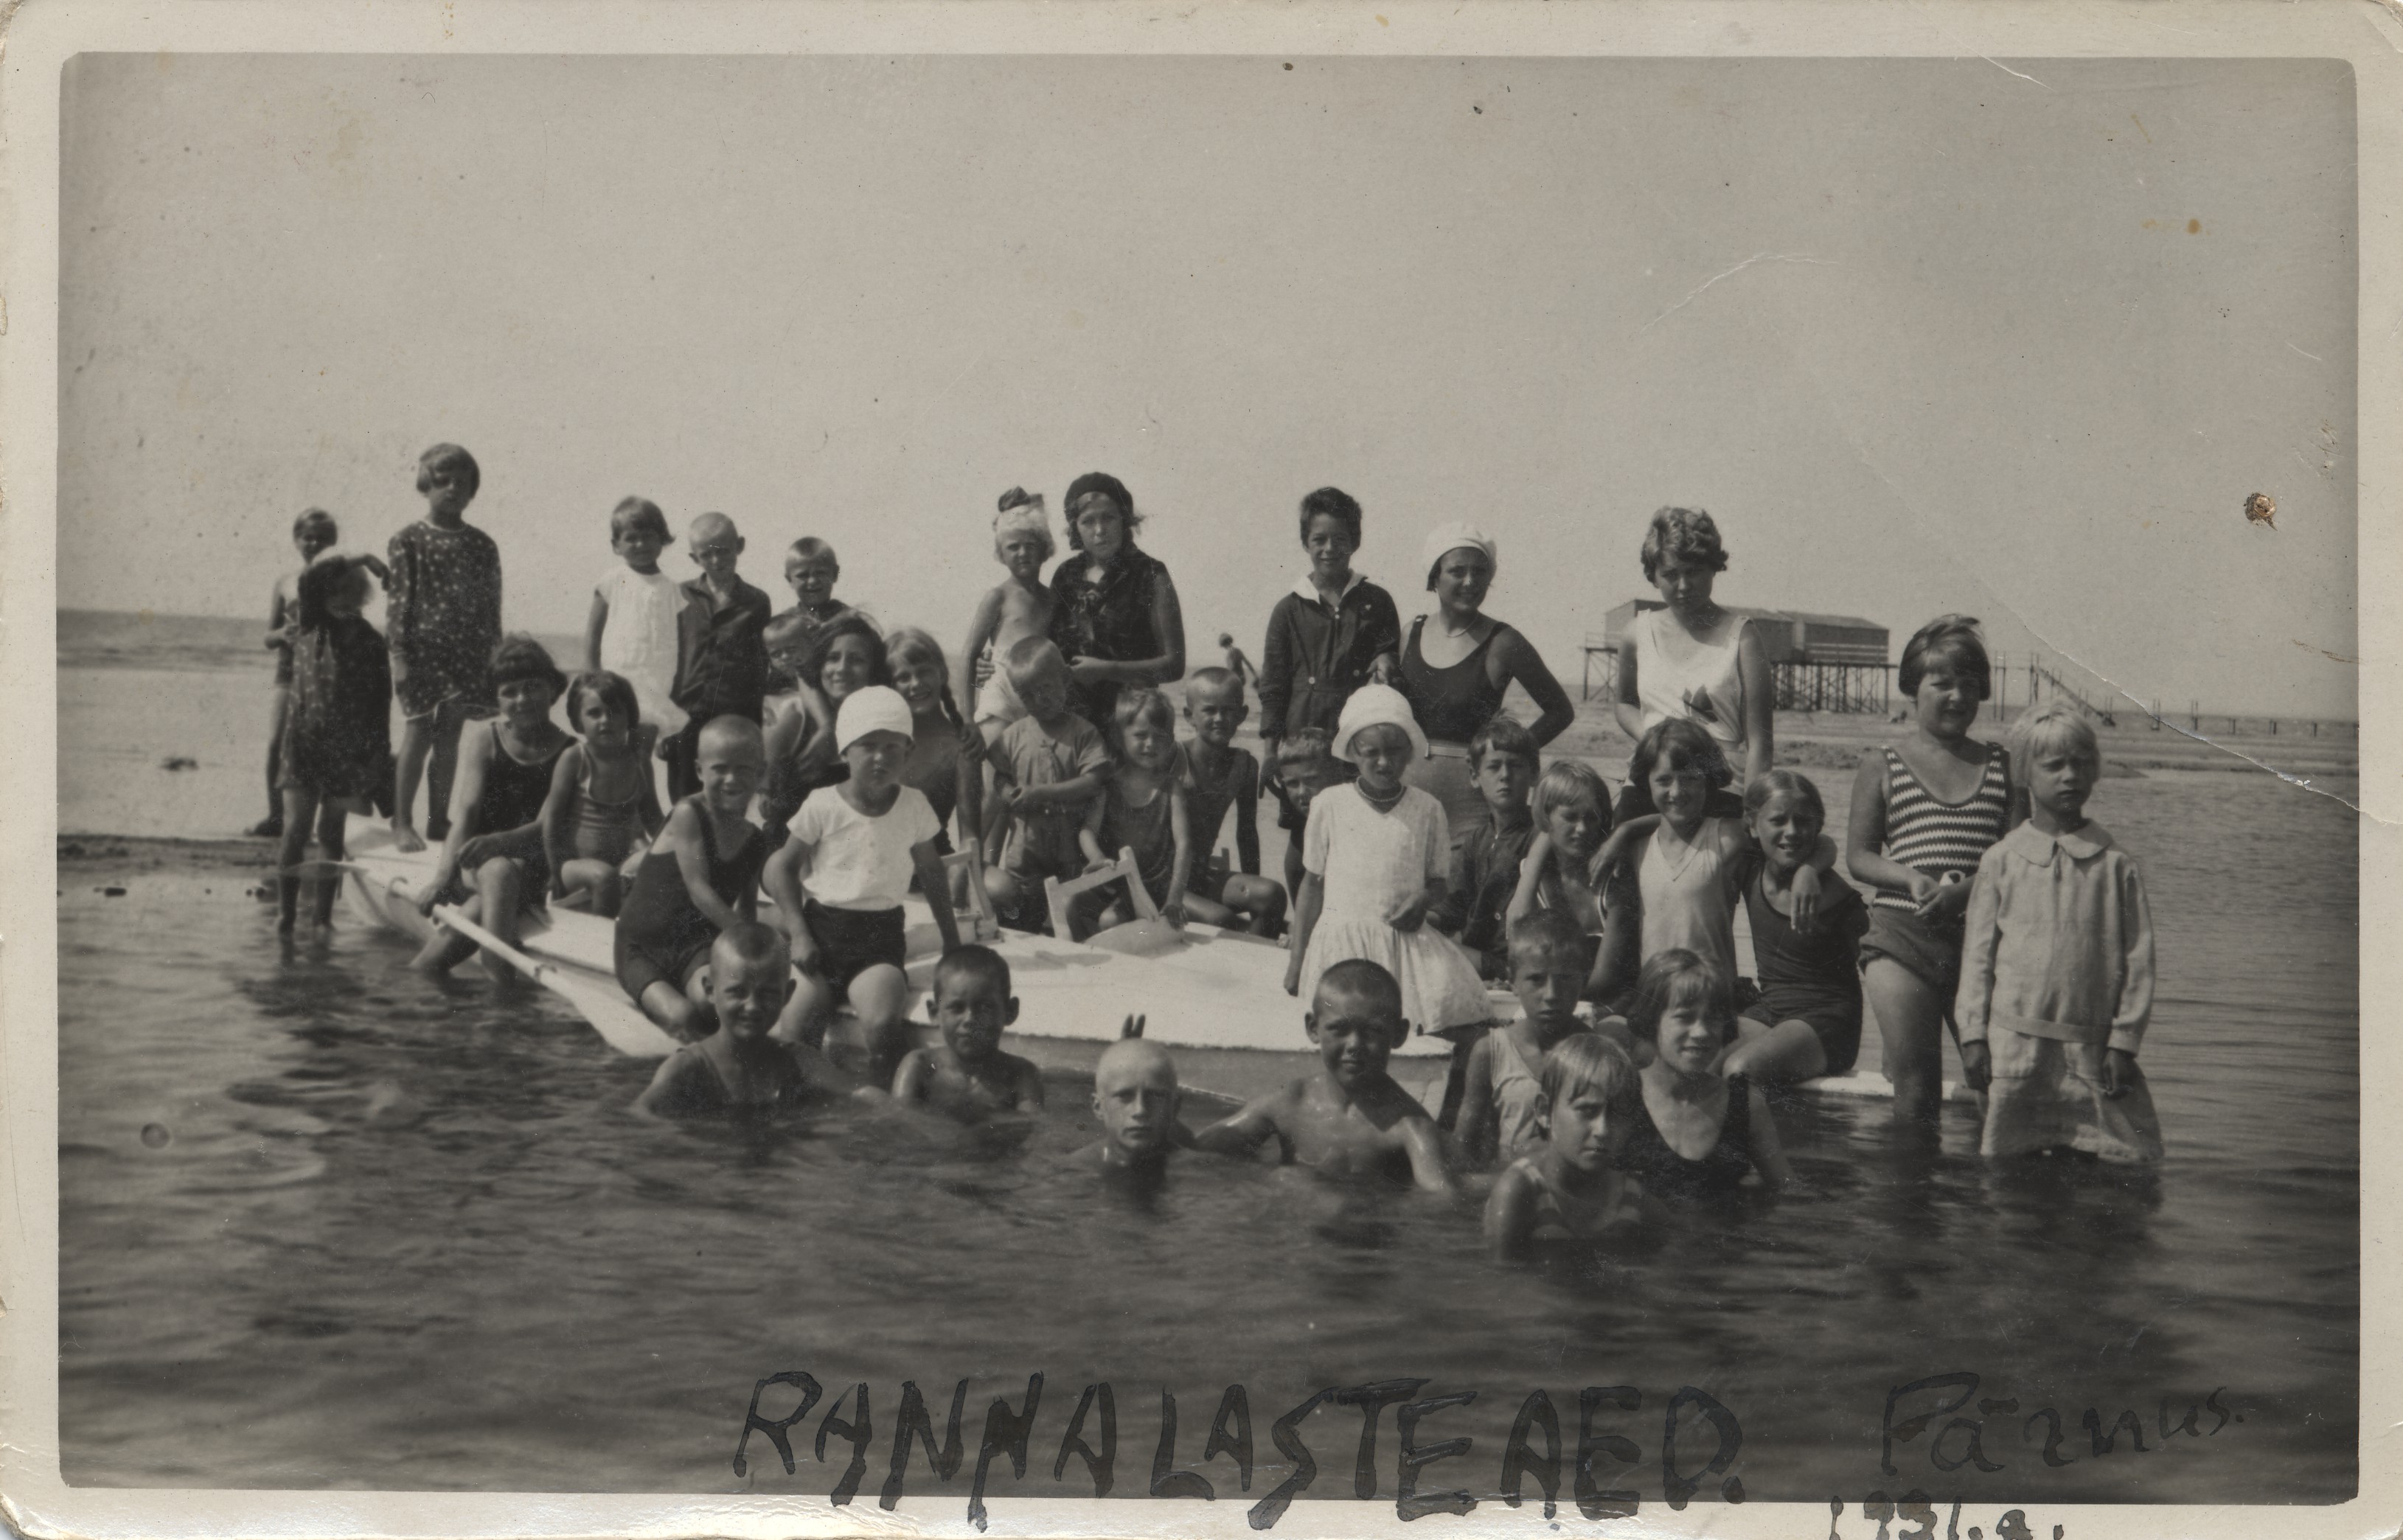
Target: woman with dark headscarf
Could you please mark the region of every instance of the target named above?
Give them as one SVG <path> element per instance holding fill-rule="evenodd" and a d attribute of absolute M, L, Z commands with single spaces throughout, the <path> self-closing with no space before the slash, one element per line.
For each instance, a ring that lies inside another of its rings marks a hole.
<path fill-rule="evenodd" d="M 1181 609 L 1173 581 L 1164 564 L 1134 546 L 1133 532 L 1140 522 L 1128 490 L 1116 477 L 1093 471 L 1073 480 L 1063 502 L 1072 554 L 1054 572 L 1050 582 L 1055 606 L 1049 634 L 1067 660 L 1072 676 L 1071 710 L 1096 726 L 1109 722 L 1121 688 L 1160 685 L 1181 678 L 1185 671 L 1185 638 Z"/>

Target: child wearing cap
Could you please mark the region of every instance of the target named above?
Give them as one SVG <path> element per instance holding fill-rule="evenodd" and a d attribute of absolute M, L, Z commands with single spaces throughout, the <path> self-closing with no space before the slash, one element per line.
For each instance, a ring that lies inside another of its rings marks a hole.
<path fill-rule="evenodd" d="M 1304 868 L 1285 984 L 1287 992 L 1311 999 L 1321 976 L 1346 958 L 1376 962 L 1398 983 L 1405 1018 L 1424 1034 L 1484 1025 L 1492 1015 L 1474 962 L 1457 944 L 1424 923 L 1446 900 L 1452 840 L 1444 809 L 1431 794 L 1403 783 L 1404 772 L 1426 744 L 1405 697 L 1389 687 L 1369 683 L 1352 694 L 1341 714 L 1333 753 L 1357 766 L 1357 779 L 1317 794 L 1304 833 Z"/>
<path fill-rule="evenodd" d="M 848 780 L 813 791 L 791 822 L 789 839 L 769 860 L 763 881 L 779 909 L 793 964 L 803 975 L 775 1030 L 781 1040 L 821 1041 L 835 1006 L 848 998 L 868 1053 L 871 1082 L 886 1083 L 906 1047 L 903 900 L 915 872 L 948 952 L 960 944 L 936 840 L 941 825 L 925 796 L 901 781 L 912 742 L 913 713 L 897 690 L 877 684 L 846 696 L 837 715 L 835 743 L 849 771 Z"/>

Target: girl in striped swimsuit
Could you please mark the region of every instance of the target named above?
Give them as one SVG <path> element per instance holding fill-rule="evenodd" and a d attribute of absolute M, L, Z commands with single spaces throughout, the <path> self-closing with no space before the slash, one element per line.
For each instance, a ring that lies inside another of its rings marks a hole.
<path fill-rule="evenodd" d="M 1895 1119 L 1933 1126 L 1941 1102 L 1941 1027 L 1954 1025 L 1954 994 L 1960 979 L 1965 910 L 1979 859 L 2015 823 L 2008 751 L 1968 736 L 1980 706 L 1991 692 L 1991 666 L 1974 618 L 1946 614 L 1920 628 L 1903 649 L 1897 683 L 1913 703 L 1913 730 L 1896 745 L 1865 751 L 1854 782 L 1846 858 L 1853 877 L 1874 889 L 1868 931 L 1859 946 L 1865 990 L 1882 1035 L 1882 1064 L 1895 1088 Z"/>

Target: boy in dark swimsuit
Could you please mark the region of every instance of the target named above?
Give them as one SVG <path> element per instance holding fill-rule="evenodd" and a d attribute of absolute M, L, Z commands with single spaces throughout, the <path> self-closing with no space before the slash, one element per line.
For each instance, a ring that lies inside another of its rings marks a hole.
<path fill-rule="evenodd" d="M 756 721 L 723 715 L 706 724 L 696 742 L 696 768 L 702 790 L 678 803 L 639 867 L 618 917 L 615 933 L 615 970 L 620 985 L 656 1023 L 687 1041 L 707 1034 L 714 1025 L 704 976 L 712 943 L 723 931 L 755 917 L 759 874 L 767 854 L 765 839 L 744 815 L 765 763 L 763 740 Z"/>
<path fill-rule="evenodd" d="M 813 1048 L 777 1045 L 768 1035 L 793 984 L 781 933 L 754 920 L 733 925 L 718 936 L 709 952 L 708 992 L 720 1030 L 668 1057 L 635 1103 L 636 1112 L 655 1118 L 702 1116 L 741 1109 L 781 1109 L 797 1105 L 813 1094 L 835 1095 L 868 1091 Z"/>
<path fill-rule="evenodd" d="M 1304 1027 L 1322 1061 L 1317 1073 L 1251 1102 L 1237 1113 L 1196 1133 L 1198 1149 L 1247 1158 L 1273 1136 L 1283 1163 L 1312 1167 L 1323 1174 L 1355 1177 L 1368 1175 L 1412 1181 L 1423 1190 L 1450 1196 L 1454 1190 L 1437 1128 L 1424 1108 L 1389 1076 L 1386 1067 L 1393 1048 L 1407 1034 L 1399 985 L 1385 967 L 1357 957 L 1336 963 L 1320 978 Z"/>

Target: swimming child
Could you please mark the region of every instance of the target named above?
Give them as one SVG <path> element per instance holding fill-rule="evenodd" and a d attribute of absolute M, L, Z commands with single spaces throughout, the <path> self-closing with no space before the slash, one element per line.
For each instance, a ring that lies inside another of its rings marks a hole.
<path fill-rule="evenodd" d="M 1273 1137 L 1282 1163 L 1310 1167 L 1326 1175 L 1408 1180 L 1425 1190 L 1449 1196 L 1454 1190 L 1438 1131 L 1424 1106 L 1391 1078 L 1386 1067 L 1392 1051 L 1408 1034 L 1401 988 L 1390 971 L 1365 958 L 1348 958 L 1335 963 L 1317 978 L 1303 1024 L 1320 1062 L 1315 1073 L 1252 1101 L 1239 1112 L 1195 1133 L 1197 1149 L 1246 1158 Z"/>
<path fill-rule="evenodd" d="M 550 876 L 549 898 L 556 902 L 577 898 L 594 914 L 614 919 L 624 893 L 624 866 L 640 844 L 658 834 L 664 822 L 649 767 L 658 729 L 642 719 L 638 691 L 629 679 L 609 671 L 577 674 L 566 691 L 566 716 L 582 740 L 561 753 L 541 813 L 545 853 Z"/>
<path fill-rule="evenodd" d="M 1299 540 L 1309 558 L 1309 570 L 1289 593 L 1279 598 L 1270 616 L 1261 658 L 1262 738 L 1271 763 L 1278 744 L 1289 732 L 1310 726 L 1332 732 L 1352 692 L 1366 682 L 1394 683 L 1401 639 L 1397 610 L 1390 592 L 1354 571 L 1351 560 L 1362 542 L 1362 509 L 1357 501 L 1336 487 L 1324 487 L 1306 495 L 1299 505 Z"/>
<path fill-rule="evenodd" d="M 1005 924 L 1030 931 L 1043 928 L 1045 879 L 1072 879 L 1085 868 L 1081 834 L 1085 813 L 1114 769 L 1107 748 L 1096 728 L 1068 710 L 1070 672 L 1056 645 L 1045 638 L 1028 637 L 1016 644 L 1004 661 L 1028 715 L 1006 727 L 992 742 L 991 763 L 996 784 L 986 812 L 986 849 L 993 849 L 1005 818 L 1011 824 L 1001 864 L 987 870 L 988 892 Z"/>
<path fill-rule="evenodd" d="M 1160 690 L 1145 687 L 1128 687 L 1117 695 L 1112 728 L 1117 770 L 1088 806 L 1078 838 L 1089 872 L 1110 866 L 1122 849 L 1134 853 L 1138 877 L 1154 903 L 1171 924 L 1183 925 L 1192 842 L 1185 786 L 1178 776 L 1174 706 Z M 1111 885 L 1078 896 L 1074 907 L 1079 928 L 1104 929 L 1135 918 L 1129 897 Z"/>
<path fill-rule="evenodd" d="M 1619 642 L 1614 716 L 1628 737 L 1636 739 L 1665 719 L 1681 718 L 1702 726 L 1731 763 L 1741 763 L 1745 785 L 1767 770 L 1774 760 L 1773 720 L 1774 694 L 1765 651 L 1744 617 L 1722 607 L 1712 598 L 1715 580 L 1729 563 L 1715 520 L 1702 510 L 1664 506 L 1654 514 L 1639 552 L 1646 581 L 1660 590 L 1665 607 L 1636 613 Z M 1732 806 L 1713 811 L 1732 815 Z"/>
<path fill-rule="evenodd" d="M 673 540 L 664 514 L 654 502 L 632 495 L 618 502 L 610 518 L 611 548 L 619 560 L 597 582 L 586 626 L 583 673 L 612 672 L 629 682 L 639 708 L 639 720 L 651 726 L 656 735 L 673 736 L 684 728 L 687 713 L 673 700 L 678 663 L 678 617 L 687 601 L 681 586 L 660 569 L 660 555 Z"/>
<path fill-rule="evenodd" d="M 1679 949 L 1698 953 L 1731 985 L 1736 977 L 1733 912 L 1757 851 L 1743 818 L 1712 813 L 1713 792 L 1727 787 L 1733 775 L 1715 739 L 1695 722 L 1674 716 L 1647 728 L 1630 762 L 1631 814 L 1612 836 L 1613 857 L 1632 869 L 1634 878 L 1605 913 L 1604 949 L 1590 997 L 1616 1000 L 1637 968 L 1663 951 Z M 1793 924 L 1807 933 L 1816 922 L 1820 882 L 1834 862 L 1833 845 L 1823 838 L 1790 883 Z M 1657 812 L 1657 825 L 1644 823 Z"/>
<path fill-rule="evenodd" d="M 1895 745 L 1865 751 L 1854 778 L 1846 854 L 1853 878 L 1872 888 L 1868 931 L 1858 947 L 1865 991 L 1882 1036 L 1882 1066 L 1895 1087 L 1894 1119 L 1932 1128 L 1939 1110 L 1941 1029 L 1953 1019 L 1970 883 L 1982 857 L 2017 823 L 2008 750 L 1968 736 L 1992 683 L 1988 658 L 1973 617 L 1945 614 L 1923 626 L 1903 647 L 1897 673 L 1899 688 L 1912 701 L 1913 729 Z"/>
<path fill-rule="evenodd" d="M 825 540 L 804 535 L 790 546 L 784 562 L 784 576 L 796 596 L 796 604 L 777 616 L 798 623 L 804 645 L 813 640 L 820 629 L 844 617 L 856 616 L 866 621 L 872 635 L 876 631 L 875 623 L 860 611 L 835 598 L 833 590 L 841 571 L 834 548 Z M 769 685 L 771 689 L 788 688 L 797 676 L 785 675 L 771 667 Z"/>
<path fill-rule="evenodd" d="M 501 639 L 502 577 L 498 548 L 487 534 L 464 522 L 464 512 L 479 488 L 479 468 L 466 450 L 448 443 L 431 446 L 420 457 L 415 487 L 427 499 L 428 516 L 394 534 L 388 548 L 386 621 L 392 683 L 405 720 L 396 768 L 392 828 L 395 843 L 403 853 L 424 850 L 427 839 L 445 839 L 461 730 L 468 719 L 489 714 L 494 702 L 488 665 Z M 424 837 L 413 826 L 413 805 L 422 773 L 426 779 L 428 811 Z"/>
<path fill-rule="evenodd" d="M 1628 1022 L 1631 1031 L 1653 1046 L 1657 1055 L 1641 1071 L 1641 1111 L 1619 1155 L 1619 1169 L 1635 1176 L 1651 1196 L 1675 1208 L 1725 1200 L 1743 1188 L 1748 1174 L 1757 1172 L 1760 1186 L 1772 1194 L 1785 1186 L 1789 1173 L 1765 1095 L 1746 1075 L 1721 1073 L 1721 1058 L 1735 1028 L 1729 982 L 1715 964 L 1691 950 L 1675 947 L 1652 955 L 1643 966 Z"/>
<path fill-rule="evenodd" d="M 521 632 L 506 636 L 493 653 L 487 669 L 499 702 L 499 713 L 463 736 L 457 775 L 451 789 L 449 829 L 432 878 L 419 898 L 420 912 L 430 913 L 438 905 L 453 904 L 507 946 L 516 946 L 521 911 L 539 909 L 550 888 L 542 819 L 559 760 L 574 742 L 549 716 L 567 682 L 540 643 Z M 416 955 L 416 965 L 434 973 L 447 972 L 478 949 L 476 942 L 439 927 Z M 486 951 L 484 967 L 497 979 L 514 979 L 514 967 L 497 952 Z"/>
<path fill-rule="evenodd" d="M 1641 1186 L 1616 1169 L 1635 1124 L 1643 1116 L 1641 1079 L 1635 1065 L 1615 1042 L 1586 1033 L 1565 1038 L 1544 1057 L 1538 1084 L 1544 1108 L 1538 1119 L 1538 1141 L 1497 1176 L 1484 1209 L 1483 1228 L 1488 1247 L 1499 1260 L 1524 1256 L 1533 1242 L 1603 1239 L 1637 1230 L 1659 1217 L 1660 1207 Z"/>
<path fill-rule="evenodd" d="M 784 937 L 771 925 L 744 920 L 717 936 L 709 951 L 708 995 L 720 1030 L 681 1047 L 663 1061 L 634 1105 L 637 1112 L 655 1118 L 703 1116 L 739 1110 L 791 1108 L 813 1094 L 858 1093 L 865 1090 L 813 1049 L 777 1044 L 770 1034 L 791 986 Z"/>
<path fill-rule="evenodd" d="M 994 556 L 1010 576 L 981 597 L 972 617 L 965 650 L 974 676 L 976 725 L 991 742 L 1002 728 L 1026 715 L 1006 668 L 1008 654 L 1025 639 L 1049 637 L 1054 612 L 1053 598 L 1042 576 L 1042 567 L 1056 553 L 1042 495 L 1013 487 L 1000 496 L 993 524 Z"/>
<path fill-rule="evenodd" d="M 1343 958 L 1368 958 L 1398 979 L 1405 1015 L 1424 1033 L 1441 1034 L 1486 1023 L 1491 1015 L 1474 964 L 1458 944 L 1424 923 L 1445 900 L 1452 849 L 1443 810 L 1432 795 L 1403 783 L 1405 770 L 1425 743 L 1406 700 L 1392 687 L 1370 684 L 1353 693 L 1339 727 L 1335 751 L 1358 766 L 1357 780 L 1317 795 L 1305 831 L 1305 867 L 1285 982 L 1288 992 L 1313 992 L 1320 974 Z"/>
<path fill-rule="evenodd" d="M 328 553 L 316 556 L 296 583 L 287 641 L 293 669 L 289 708 L 283 715 L 278 759 L 284 811 L 281 830 L 278 930 L 287 934 L 294 928 L 300 878 L 291 870 L 300 862 L 314 821 L 324 861 L 342 861 L 347 812 L 366 812 L 389 759 L 390 676 L 384 641 L 359 614 L 368 593 L 368 574 L 384 572 L 384 563 L 371 556 L 348 557 Z M 313 897 L 313 923 L 319 930 L 328 926 L 340 878 L 321 879 Z"/>
<path fill-rule="evenodd" d="M 792 703 L 770 723 L 766 738 L 768 763 L 761 813 L 771 845 L 782 845 L 788 822 L 813 791 L 841 783 L 849 775 L 837 739 L 837 718 L 841 703 L 856 689 L 890 684 L 886 645 L 867 617 L 854 614 L 837 617 L 811 632 L 808 649 L 795 676 Z M 795 622 L 789 613 L 771 625 L 785 638 Z"/>
<path fill-rule="evenodd" d="M 1160 1174 L 1175 1149 L 1191 1146 L 1191 1137 L 1180 1121 L 1181 1090 L 1173 1059 L 1161 1046 L 1141 1038 L 1142 1018 L 1129 1018 L 1124 1035 L 1102 1053 L 1093 1071 L 1092 1109 L 1104 1131 L 1103 1138 L 1076 1151 L 1068 1159 L 1109 1172 L 1152 1175 Z"/>
<path fill-rule="evenodd" d="M 707 512 L 695 519 L 687 532 L 687 553 L 701 570 L 700 576 L 679 585 L 682 596 L 677 620 L 677 664 L 672 700 L 687 715 L 683 728 L 664 738 L 659 754 L 668 763 L 670 794 L 681 803 L 701 790 L 698 754 L 700 733 L 715 718 L 729 715 L 760 724 L 767 682 L 767 659 L 763 633 L 772 607 L 767 594 L 743 579 L 735 569 L 745 544 L 733 520 L 722 513 Z"/>
<path fill-rule="evenodd" d="M 1980 1148 L 1990 1158 L 2068 1147 L 2114 1162 L 2149 1162 L 2164 1154 L 2158 1118 L 2137 1058 L 2154 996 L 2154 946 L 2147 897 L 2136 865 L 2084 811 L 2103 763 L 2093 728 L 2072 704 L 2055 700 L 2021 715 L 2009 730 L 2014 780 L 2029 793 L 2029 817 L 1981 856 L 1966 910 L 1964 966 L 1958 999 L 1964 1075 L 1989 1094 Z"/>
<path fill-rule="evenodd" d="M 1539 1149 L 1545 1103 L 1540 1086 L 1545 1054 L 1569 1036 L 1590 1029 L 1574 1013 L 1590 974 L 1590 937 L 1569 915 L 1557 909 L 1531 913 L 1514 923 L 1510 935 L 1511 985 L 1521 1006 L 1518 1019 L 1490 1028 L 1468 1050 L 1456 1129 L 1465 1156 L 1475 1164 L 1507 1164 Z"/>
<path fill-rule="evenodd" d="M 1350 767 L 1336 759 L 1332 753 L 1332 732 L 1305 727 L 1280 740 L 1274 758 L 1277 784 L 1294 815 L 1284 862 L 1285 883 L 1288 894 L 1299 895 L 1305 873 L 1303 848 L 1308 813 L 1320 792 L 1347 781 Z"/>
<path fill-rule="evenodd" d="M 1259 763 L 1249 751 L 1234 746 L 1232 739 L 1249 714 L 1241 676 L 1225 668 L 1210 667 L 1195 671 L 1186 686 L 1184 714 L 1196 734 L 1184 749 L 1188 828 L 1192 836 L 1186 896 L 1186 911 L 1196 920 L 1228 929 L 1241 924 L 1261 936 L 1274 936 L 1285 918 L 1286 895 L 1275 881 L 1259 877 L 1260 849 L 1257 812 L 1260 793 Z M 1215 877 L 1211 858 L 1229 809 L 1234 812 L 1237 870 Z"/>
<path fill-rule="evenodd" d="M 982 735 L 964 720 L 952 694 L 948 661 L 939 643 L 924 630 L 903 626 L 883 639 L 890 683 L 910 708 L 913 723 L 912 748 L 902 773 L 903 782 L 924 793 L 944 830 L 956 819 L 963 838 L 974 837 L 981 827 L 985 744 Z M 938 849 L 948 856 L 953 850 L 948 832 L 938 831 Z"/>
<path fill-rule="evenodd" d="M 1814 784 L 1796 771 L 1779 769 L 1754 779 L 1744 794 L 1748 823 L 1759 853 L 1742 886 L 1760 993 L 1738 1015 L 1739 1042 L 1725 1061 L 1728 1074 L 1744 1073 L 1767 1084 L 1849 1073 L 1856 1060 L 1861 1034 L 1863 1002 L 1857 964 L 1857 945 L 1870 923 L 1867 906 L 1856 890 L 1831 872 L 1819 875 L 1818 915 L 1807 932 L 1795 924 L 1793 882 L 1818 847 L 1825 822 L 1824 803 Z"/>
<path fill-rule="evenodd" d="M 870 1081 L 883 1083 L 906 1047 L 909 988 L 904 973 L 906 940 L 903 903 L 915 870 L 948 954 L 960 943 L 935 840 L 941 828 L 924 795 L 901 782 L 914 728 L 910 707 L 890 687 L 870 686 L 849 694 L 840 706 L 836 738 L 849 773 L 840 784 L 814 790 L 791 821 L 789 839 L 768 860 L 763 878 L 788 936 L 792 964 L 803 975 L 777 1031 L 780 1039 L 815 1044 L 823 1039 L 837 1006 L 848 1000 L 868 1057 Z"/>
<path fill-rule="evenodd" d="M 1495 715 L 1471 741 L 1468 751 L 1473 783 L 1491 815 L 1461 839 L 1446 910 L 1436 923 L 1456 936 L 1477 963 L 1481 978 L 1507 981 L 1511 972 L 1507 943 L 1507 914 L 1536 825 L 1529 798 L 1541 773 L 1540 752 L 1531 732 L 1510 716 Z"/>
<path fill-rule="evenodd" d="M 296 520 L 292 533 L 293 545 L 300 559 L 300 567 L 278 575 L 271 587 L 269 627 L 264 645 L 276 654 L 267 758 L 268 816 L 246 832 L 254 838 L 280 838 L 284 827 L 284 806 L 281 781 L 281 752 L 293 680 L 298 581 L 312 562 L 340 538 L 335 520 L 323 509 L 311 507 Z"/>
<path fill-rule="evenodd" d="M 764 751 L 757 723 L 731 715 L 705 723 L 695 739 L 695 769 L 702 789 L 678 803 L 641 863 L 618 915 L 614 935 L 614 970 L 620 985 L 663 1030 L 689 1041 L 715 1027 L 705 975 L 712 946 L 720 933 L 756 916 L 758 878 L 768 853 L 764 838 L 744 815 L 758 783 Z"/>
<path fill-rule="evenodd" d="M 914 1048 L 902 1058 L 892 1078 L 892 1096 L 904 1105 L 923 1105 L 964 1121 L 980 1121 L 995 1114 L 1040 1113 L 1045 1100 L 1040 1075 L 1033 1062 L 1000 1050 L 1002 1032 L 1016 1020 L 1019 1011 L 1007 962 L 990 948 L 971 943 L 947 951 L 934 969 L 929 1011 L 942 1040 L 936 1046 Z"/>

